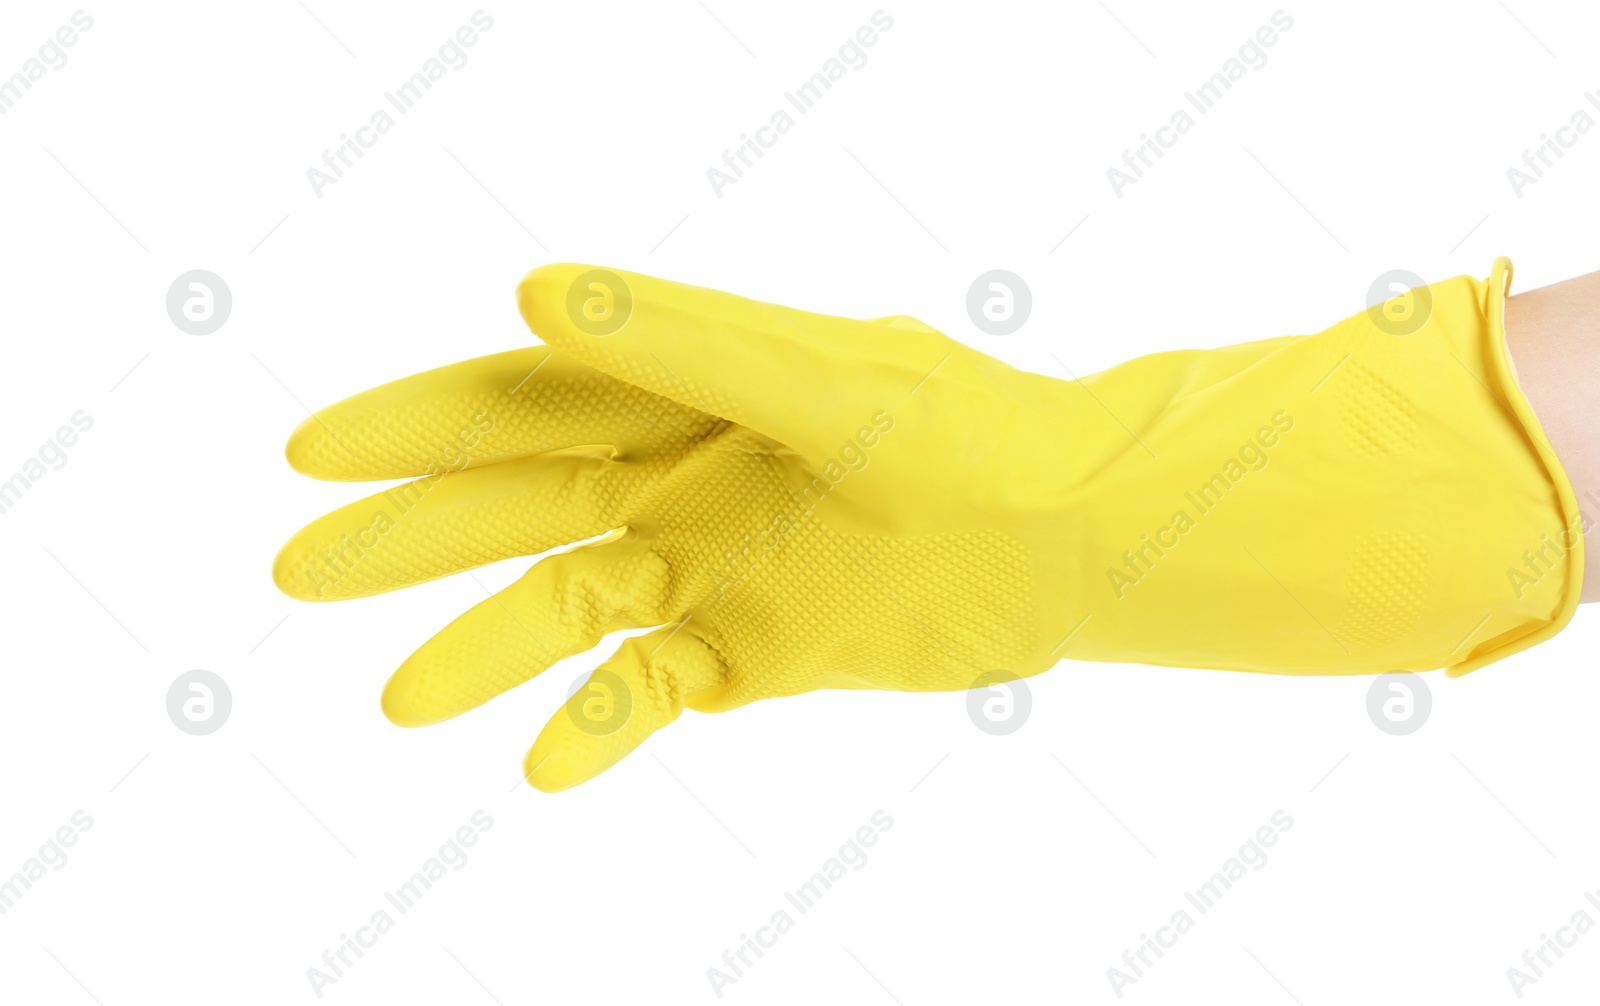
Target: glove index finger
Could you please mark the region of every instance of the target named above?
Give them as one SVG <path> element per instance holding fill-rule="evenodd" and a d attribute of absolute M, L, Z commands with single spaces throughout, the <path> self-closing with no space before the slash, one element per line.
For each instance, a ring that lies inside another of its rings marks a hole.
<path fill-rule="evenodd" d="M 636 453 L 649 454 L 691 442 L 716 425 L 716 420 L 603 374 L 543 345 L 463 361 L 405 377 L 357 394 L 317 411 L 294 431 L 284 452 L 294 470 L 320 479 L 354 481 L 406 478 L 479 467 L 581 445 L 607 444 Z"/>
<path fill-rule="evenodd" d="M 750 427 L 814 459 L 828 455 L 841 438 L 878 410 L 895 405 L 960 345 L 926 326 L 889 324 L 816 314 L 630 272 L 576 264 L 552 264 L 533 270 L 518 286 L 518 302 L 525 321 L 539 338 L 601 372 L 692 407 Z"/>

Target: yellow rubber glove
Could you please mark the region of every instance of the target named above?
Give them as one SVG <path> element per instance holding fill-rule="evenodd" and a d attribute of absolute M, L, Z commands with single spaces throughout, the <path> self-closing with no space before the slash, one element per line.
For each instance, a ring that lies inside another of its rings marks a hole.
<path fill-rule="evenodd" d="M 435 635 L 398 669 L 383 692 L 384 713 L 402 726 L 436 722 L 477 706 L 617 630 L 660 626 L 628 640 L 546 725 L 524 760 L 528 781 L 544 791 L 566 788 L 605 770 L 688 707 L 707 712 L 819 688 L 951 690 L 1043 671 L 1063 657 L 1298 674 L 1353 674 L 1446 667 L 1458 675 L 1554 635 L 1571 616 L 1582 582 L 1582 537 L 1574 494 L 1515 381 L 1501 325 L 1510 264 L 1501 259 L 1488 283 L 1462 277 L 1416 290 L 1316 335 L 1146 356 L 1079 381 L 1022 373 L 904 316 L 863 322 L 819 315 L 629 273 L 562 264 L 535 269 L 517 291 L 524 319 L 546 345 L 460 363 L 381 386 L 322 410 L 293 433 L 286 454 L 296 470 L 321 479 L 366 480 L 424 476 L 333 512 L 301 530 L 278 555 L 274 577 L 286 594 L 313 601 L 365 596 L 600 535 L 601 540 L 550 557 Z"/>

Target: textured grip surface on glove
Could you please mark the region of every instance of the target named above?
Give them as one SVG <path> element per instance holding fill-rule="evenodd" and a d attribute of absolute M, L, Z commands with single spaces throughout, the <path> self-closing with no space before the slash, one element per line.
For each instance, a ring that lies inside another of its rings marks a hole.
<path fill-rule="evenodd" d="M 386 714 L 407 726 L 435 722 L 480 704 L 620 629 L 660 626 L 625 643 L 549 722 L 524 761 L 531 783 L 564 789 L 604 770 L 687 707 L 708 712 L 819 688 L 961 690 L 994 673 L 1028 676 L 1065 657 L 1298 674 L 1349 674 L 1445 667 L 1458 675 L 1551 636 L 1570 618 L 1582 582 L 1583 544 L 1573 492 L 1514 379 L 1501 321 L 1510 265 L 1501 259 L 1488 283 L 1460 277 L 1408 295 L 1431 309 L 1401 333 L 1366 311 L 1316 334 L 1143 357 L 1077 381 L 1020 373 L 902 315 L 869 322 L 832 318 L 633 274 L 576 265 L 542 266 L 518 287 L 522 314 L 546 346 L 473 360 L 384 385 L 319 412 L 291 437 L 289 459 L 299 471 L 329 479 L 422 478 L 342 508 L 303 529 L 281 552 L 273 572 L 287 593 L 315 600 L 362 596 L 600 535 L 602 539 L 550 557 L 440 631 L 398 670 L 383 693 Z M 601 327 L 572 308 L 590 294 L 625 312 Z"/>

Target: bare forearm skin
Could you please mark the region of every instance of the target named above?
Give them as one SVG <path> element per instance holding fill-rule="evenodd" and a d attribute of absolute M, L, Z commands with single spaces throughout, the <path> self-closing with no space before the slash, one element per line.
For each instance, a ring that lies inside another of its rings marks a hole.
<path fill-rule="evenodd" d="M 1600 426 L 1600 271 L 1509 297 L 1505 308 L 1507 341 L 1523 389 L 1572 484 L 1582 511 L 1590 520 L 1600 520 Z M 1600 573 L 1589 573 L 1581 593 L 1581 602 L 1600 601 Z"/>

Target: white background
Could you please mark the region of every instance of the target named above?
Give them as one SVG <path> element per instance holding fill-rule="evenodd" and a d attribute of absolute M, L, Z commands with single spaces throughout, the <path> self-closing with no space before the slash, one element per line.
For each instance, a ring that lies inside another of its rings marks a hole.
<path fill-rule="evenodd" d="M 962 694 L 819 693 L 681 721 L 592 783 L 549 797 L 519 783 L 521 755 L 575 680 L 614 647 L 612 640 L 471 714 L 422 731 L 394 728 L 379 713 L 380 685 L 410 651 L 484 593 L 465 575 L 368 600 L 311 606 L 278 595 L 268 575 L 276 547 L 303 523 L 367 490 L 295 477 L 281 459 L 283 439 L 311 408 L 416 370 L 529 343 L 511 297 L 520 274 L 547 260 L 600 262 L 838 315 L 909 313 L 1023 369 L 1084 374 L 1144 352 L 1316 331 L 1366 306 L 1367 286 L 1385 270 L 1485 277 L 1495 254 L 1513 255 L 1523 290 L 1595 269 L 1599 130 L 1518 198 L 1505 173 L 1599 89 L 1594 5 L 1530 0 L 1288 5 L 1294 27 L 1145 178 L 1117 199 L 1104 173 L 1278 10 L 1275 4 L 1004 3 L 885 6 L 894 27 L 742 180 L 716 197 L 705 173 L 879 10 L 875 2 L 502 4 L 469 54 L 339 182 L 316 196 L 306 174 L 479 9 L 476 5 L 266 0 L 245 4 L 128 2 L 86 9 L 94 25 L 0 120 L 1 479 L 11 475 L 80 408 L 95 425 L 0 521 L 5 683 L 0 695 L 0 878 L 18 869 L 79 809 L 94 820 L 68 856 L 0 917 L 0 1002 L 316 1002 L 307 974 L 480 808 L 495 822 L 453 871 L 321 997 L 345 1003 L 717 1002 L 707 974 L 880 808 L 894 827 L 722 997 L 744 1003 L 1116 1002 L 1106 973 L 1280 808 L 1295 821 L 1269 856 L 1123 997 L 1155 1003 L 1514 1002 L 1506 970 L 1600 889 L 1600 819 L 1593 800 L 1600 617 L 1585 609 L 1558 639 L 1458 681 L 1431 674 L 1433 718 L 1406 738 L 1380 733 L 1365 713 L 1368 679 L 1301 679 L 1115 665 L 1066 664 L 1032 681 L 1033 716 L 1006 738 L 975 729 Z M 985 336 L 964 313 L 967 285 L 996 267 L 1018 272 L 1033 289 L 1034 315 L 1016 335 Z M 211 336 L 180 333 L 164 311 L 168 284 L 196 267 L 219 273 L 233 291 L 232 317 Z M 164 710 L 169 683 L 200 667 L 232 686 L 233 716 L 210 737 L 180 733 Z M 0 11 L 0 76 L 17 72 L 77 7 L 30 1 Z M 1600 935 L 1588 934 L 1524 996 L 1573 1003 L 1600 983 Z M 527 567 L 518 559 L 477 574 L 496 590 Z"/>

